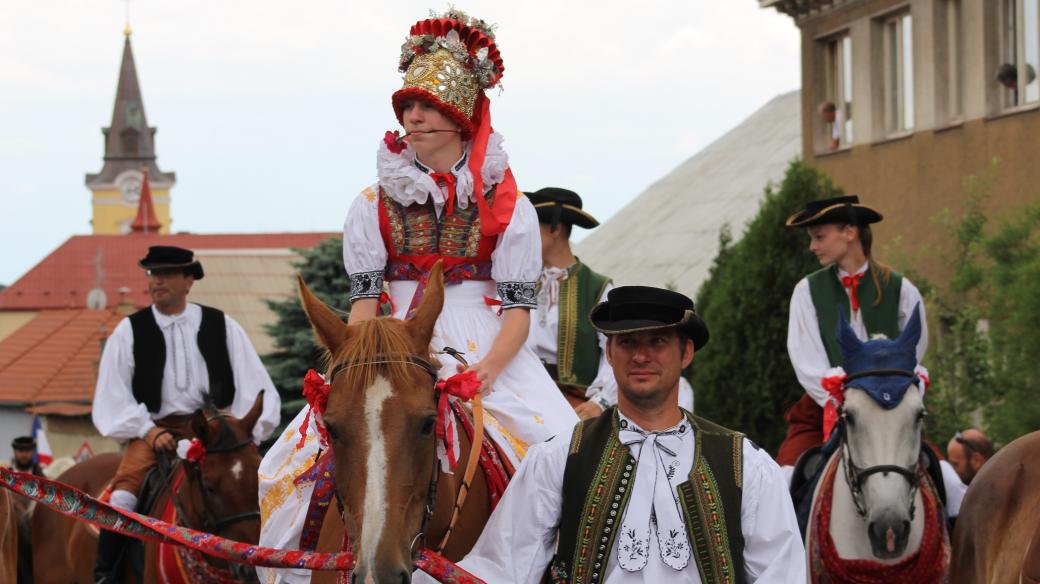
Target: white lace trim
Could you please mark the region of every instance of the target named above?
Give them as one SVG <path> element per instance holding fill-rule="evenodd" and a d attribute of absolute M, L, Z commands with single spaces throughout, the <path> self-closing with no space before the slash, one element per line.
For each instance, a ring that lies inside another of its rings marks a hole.
<path fill-rule="evenodd" d="M 415 152 L 409 147 L 399 154 L 391 153 L 385 143 L 380 141 L 377 153 L 377 173 L 379 184 L 394 200 L 403 205 L 425 204 L 431 195 L 436 205 L 444 204 L 446 194 L 439 188 L 430 176 L 414 164 Z M 495 185 L 501 183 L 508 165 L 508 156 L 502 146 L 504 139 L 498 132 L 490 134 L 482 173 L 485 192 Z M 456 204 L 461 208 L 466 208 L 473 200 L 473 177 L 467 164 L 456 173 L 457 180 L 456 191 L 457 199 Z M 465 149 L 468 159 L 471 143 L 466 142 Z"/>

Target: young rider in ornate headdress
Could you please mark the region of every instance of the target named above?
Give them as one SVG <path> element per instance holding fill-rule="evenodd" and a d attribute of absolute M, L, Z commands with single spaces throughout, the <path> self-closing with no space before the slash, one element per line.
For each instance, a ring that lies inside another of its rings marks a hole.
<path fill-rule="evenodd" d="M 606 336 L 597 333 L 588 320 L 588 314 L 597 303 L 605 301 L 613 285 L 610 279 L 594 271 L 576 257 L 571 248 L 570 237 L 573 226 L 589 229 L 597 227 L 600 223 L 584 209 L 581 197 L 569 189 L 547 187 L 527 194 L 537 213 L 540 224 L 543 267 L 537 291 L 537 309 L 531 319 L 531 329 L 527 342 L 544 364 L 581 419 L 599 416 L 605 409 L 617 404 L 617 384 L 605 356 Z M 686 379 L 680 378 L 679 405 L 688 411 L 693 411 L 693 391 Z"/>
<path fill-rule="evenodd" d="M 572 428 L 578 419 L 533 352 L 524 345 L 529 330 L 529 310 L 535 308 L 535 283 L 542 269 L 537 214 L 529 201 L 517 191 L 501 135 L 492 131 L 487 90 L 497 85 L 505 69 L 490 26 L 455 10 L 414 24 L 403 46 L 400 65 L 405 85 L 392 95 L 393 110 L 406 133 L 387 132 L 377 151 L 378 183 L 362 191 L 349 209 L 344 228 L 344 262 L 351 279 L 351 324 L 376 317 L 382 301 L 389 300 L 393 316 L 406 319 L 421 298 L 428 273 L 438 260 L 443 261 L 446 286 L 444 308 L 437 322 L 432 344 L 435 351 L 447 346 L 462 352 L 483 384 L 486 428 L 500 443 L 515 466 L 530 446 Z M 286 548 L 299 546 L 300 515 L 306 513 L 310 486 L 292 482 L 313 460 L 318 448 L 314 440 L 297 449 L 293 439 L 279 441 L 261 465 L 262 544 Z M 445 357 L 441 377 L 451 376 L 461 366 Z M 307 413 L 302 412 L 287 430 L 294 433 Z M 389 299 L 383 293 L 384 281 L 389 283 Z"/>
<path fill-rule="evenodd" d="M 777 462 L 788 471 L 806 450 L 824 442 L 824 413 L 831 396 L 822 384 L 830 369 L 841 366 L 842 360 L 837 341 L 839 313 L 843 314 L 863 342 L 878 334 L 897 339 L 917 305 L 921 307 L 922 332 L 917 348 L 918 363 L 923 359 L 928 340 L 924 306 L 918 289 L 907 279 L 871 257 L 873 237 L 870 225 L 882 221 L 882 214 L 859 202 L 858 196 L 843 196 L 811 202 L 801 211 L 788 218 L 786 226 L 790 228 L 806 228 L 810 237 L 810 249 L 824 267 L 799 281 L 792 294 L 788 335 L 788 352 L 798 380 L 807 393 L 784 415 L 789 425 L 787 435 L 778 453 Z"/>

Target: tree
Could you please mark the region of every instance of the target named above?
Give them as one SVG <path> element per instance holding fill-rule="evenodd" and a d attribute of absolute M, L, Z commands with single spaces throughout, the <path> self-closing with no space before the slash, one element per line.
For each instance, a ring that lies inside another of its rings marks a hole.
<path fill-rule="evenodd" d="M 696 405 L 698 414 L 745 433 L 757 443 L 774 452 L 784 438 L 786 427 L 782 414 L 803 394 L 786 351 L 786 342 L 790 297 L 796 283 L 820 265 L 807 250 L 808 241 L 804 231 L 784 228 L 785 219 L 812 200 L 841 195 L 829 179 L 804 162 L 795 161 L 790 164 L 778 191 L 769 186 L 758 214 L 747 226 L 742 238 L 734 244 L 728 228 L 720 233 L 720 251 L 713 264 L 708 279 L 699 290 L 696 301 L 697 311 L 708 324 L 711 334 L 710 342 L 695 358 L 691 381 L 696 392 Z"/>
<path fill-rule="evenodd" d="M 267 300 L 267 305 L 277 316 L 276 323 L 266 326 L 267 333 L 273 337 L 276 349 L 262 358 L 278 390 L 283 402 L 282 415 L 283 423 L 288 422 L 303 407 L 302 394 L 302 381 L 308 369 L 322 370 L 323 351 L 317 344 L 311 327 L 298 297 L 294 296 L 284 300 Z M 345 321 L 349 311 L 349 280 L 342 264 L 342 237 L 330 237 L 311 249 L 297 250 L 302 256 L 302 260 L 294 265 L 309 288 L 318 298 L 341 313 Z"/>

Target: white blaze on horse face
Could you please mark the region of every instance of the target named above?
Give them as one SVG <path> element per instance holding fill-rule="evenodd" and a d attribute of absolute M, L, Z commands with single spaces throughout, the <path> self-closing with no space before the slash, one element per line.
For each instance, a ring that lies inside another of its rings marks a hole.
<path fill-rule="evenodd" d="M 388 469 L 386 451 L 381 423 L 383 404 L 392 394 L 392 388 L 388 380 L 382 376 L 377 376 L 372 386 L 365 391 L 364 413 L 367 426 L 366 430 L 367 438 L 366 476 L 361 539 L 361 552 L 370 570 L 375 566 L 375 558 L 384 525 L 387 496 L 386 482 Z"/>

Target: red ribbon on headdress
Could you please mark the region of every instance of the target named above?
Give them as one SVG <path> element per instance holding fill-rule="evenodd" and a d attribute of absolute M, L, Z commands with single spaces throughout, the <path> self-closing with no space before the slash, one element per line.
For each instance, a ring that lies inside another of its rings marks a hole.
<path fill-rule="evenodd" d="M 323 376 L 311 368 L 305 376 L 303 387 L 303 395 L 310 407 L 300 427 L 301 438 L 296 445 L 296 449 L 301 449 L 305 446 L 310 418 L 315 412 L 320 415 L 324 414 L 327 404 L 330 387 Z M 317 417 L 316 425 L 323 441 L 328 442 L 327 430 Z"/>
<path fill-rule="evenodd" d="M 482 170 L 486 156 L 488 141 L 492 130 L 490 122 L 490 102 L 482 92 L 478 92 L 478 124 L 474 133 L 468 165 L 473 177 L 473 194 L 476 199 L 480 218 L 482 235 L 490 237 L 502 233 L 510 223 L 518 193 L 516 182 L 511 169 L 507 168 L 502 182 L 497 185 L 494 206 L 490 205 L 484 196 L 484 190 Z"/>
<path fill-rule="evenodd" d="M 448 421 L 451 414 L 448 398 L 453 396 L 465 401 L 471 400 L 478 393 L 481 383 L 474 370 L 468 370 L 439 381 L 435 385 L 440 394 L 437 407 L 436 435 L 438 439 L 444 443 L 450 466 L 453 470 L 458 462 L 454 453 L 454 445 L 456 438 L 454 431 Z"/>
<path fill-rule="evenodd" d="M 864 275 L 863 273 L 841 277 L 842 284 L 846 289 L 850 289 L 852 311 L 855 312 L 859 310 L 860 306 L 858 295 L 858 289 L 860 282 Z"/>
<path fill-rule="evenodd" d="M 824 443 L 829 439 L 838 420 L 838 406 L 843 402 L 844 396 L 844 384 L 847 377 L 845 374 L 841 374 L 822 378 L 821 385 L 831 396 L 826 403 L 824 408 L 823 425 L 823 429 Z"/>

